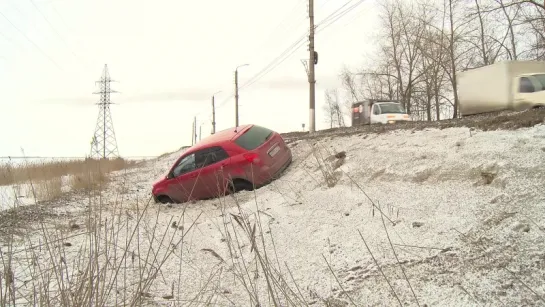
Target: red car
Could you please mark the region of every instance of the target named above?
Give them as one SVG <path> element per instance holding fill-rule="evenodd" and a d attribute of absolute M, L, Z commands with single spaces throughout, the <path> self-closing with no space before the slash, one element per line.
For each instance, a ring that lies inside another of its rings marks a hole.
<path fill-rule="evenodd" d="M 292 154 L 281 136 L 276 132 L 257 125 L 246 125 L 221 131 L 209 136 L 187 150 L 174 164 L 164 179 L 157 182 L 153 185 L 152 192 L 155 202 L 168 203 L 174 202 L 178 203 L 192 200 L 207 199 L 243 190 L 252 190 L 265 184 L 276 178 L 291 164 Z"/>

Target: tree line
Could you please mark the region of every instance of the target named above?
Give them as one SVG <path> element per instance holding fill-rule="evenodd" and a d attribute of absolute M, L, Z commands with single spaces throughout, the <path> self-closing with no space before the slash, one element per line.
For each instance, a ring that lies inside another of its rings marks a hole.
<path fill-rule="evenodd" d="M 356 69 L 344 68 L 340 75 L 342 81 L 343 103 L 337 89 L 326 90 L 325 119 L 332 127 L 345 126 L 345 115 L 351 116 L 351 103 L 371 98 L 399 100 L 413 119 L 428 121 L 459 117 L 457 86 L 457 73 L 469 69 L 491 64 L 504 60 L 545 60 L 545 3 L 541 0 L 387 0 L 379 3 L 378 14 L 381 23 L 379 32 L 376 37 L 375 50 L 367 63 Z"/>

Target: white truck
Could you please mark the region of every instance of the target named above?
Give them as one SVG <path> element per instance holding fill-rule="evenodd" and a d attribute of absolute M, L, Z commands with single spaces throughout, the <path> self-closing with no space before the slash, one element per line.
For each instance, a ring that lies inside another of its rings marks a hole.
<path fill-rule="evenodd" d="M 410 121 L 411 119 L 399 102 L 390 100 L 384 100 L 372 99 L 354 103 L 352 106 L 352 126 L 376 124 L 387 124 L 402 121 Z"/>
<path fill-rule="evenodd" d="M 459 109 L 462 116 L 506 110 L 518 111 L 545 106 L 545 61 L 505 61 L 457 73 L 457 88 L 459 103 Z"/>

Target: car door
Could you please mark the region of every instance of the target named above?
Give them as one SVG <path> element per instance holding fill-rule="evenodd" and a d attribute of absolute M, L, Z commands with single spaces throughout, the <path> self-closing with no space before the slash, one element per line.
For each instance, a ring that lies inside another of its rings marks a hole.
<path fill-rule="evenodd" d="M 373 104 L 372 107 L 370 119 L 370 123 L 373 124 L 377 123 L 381 123 L 382 121 L 380 107 L 378 104 Z"/>
<path fill-rule="evenodd" d="M 225 186 L 228 179 L 228 172 L 223 172 L 229 165 L 229 156 L 225 150 L 220 146 L 215 146 L 196 152 L 197 167 L 199 171 L 198 179 L 197 183 L 199 192 L 202 196 L 202 198 L 210 198 L 223 195 Z"/>
<path fill-rule="evenodd" d="M 185 202 L 191 199 L 195 199 L 193 191 L 197 183 L 195 153 L 192 153 L 181 158 L 177 164 L 173 169 L 171 174 L 169 176 L 168 193 L 172 199 L 181 202 Z"/>

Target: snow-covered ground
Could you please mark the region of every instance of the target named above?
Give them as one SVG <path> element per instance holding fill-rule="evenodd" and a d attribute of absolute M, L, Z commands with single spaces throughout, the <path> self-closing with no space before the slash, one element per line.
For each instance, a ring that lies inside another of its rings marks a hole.
<path fill-rule="evenodd" d="M 545 305 L 545 125 L 513 131 L 471 131 L 466 128 L 415 131 L 401 130 L 385 133 L 292 142 L 294 162 L 280 179 L 254 192 L 242 192 L 233 197 L 168 206 L 151 204 L 143 215 L 137 250 L 133 243 L 129 249 L 133 271 L 136 267 L 135 258 L 147 264 L 156 252 L 162 255 L 171 249 L 174 253 L 162 263 L 155 279 L 146 290 L 145 304 L 170 305 L 194 300 L 203 303 L 212 296 L 210 304 L 220 306 L 251 306 L 251 292 L 256 293 L 262 307 L 274 305 L 268 298 L 266 282 L 272 283 L 282 299 L 281 306 L 306 305 L 292 297 L 302 297 L 306 304 L 317 306 L 346 306 L 353 303 L 358 306 L 422 305 L 433 306 L 468 306 L 493 305 L 522 306 Z M 133 168 L 115 173 L 112 185 L 98 197 L 81 195 L 54 209 L 71 215 L 71 221 L 53 221 L 47 225 L 63 229 L 63 256 L 69 264 L 81 257 L 80 248 L 89 244 L 84 233 L 90 230 L 85 212 L 102 204 L 105 231 L 113 217 L 118 229 L 122 223 L 134 224 L 150 199 L 151 184 L 162 176 L 181 153 L 176 152 Z M 28 270 L 21 266 L 15 272 L 17 281 L 28 279 Z M 113 237 L 123 244 L 132 232 L 116 231 Z M 24 244 L 40 242 L 43 230 L 34 232 Z M 248 238 L 242 238 L 244 227 L 257 238 L 255 248 Z M 46 264 L 52 255 L 42 248 L 39 259 Z M 331 155 L 345 151 L 346 157 L 335 158 Z M 262 267 L 269 268 L 269 275 L 263 273 Z M 326 177 L 334 181 L 328 188 Z"/>

